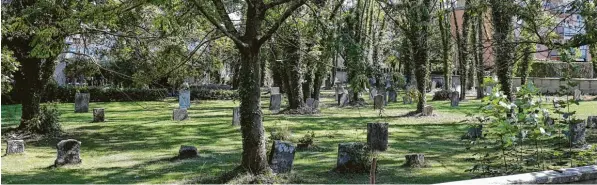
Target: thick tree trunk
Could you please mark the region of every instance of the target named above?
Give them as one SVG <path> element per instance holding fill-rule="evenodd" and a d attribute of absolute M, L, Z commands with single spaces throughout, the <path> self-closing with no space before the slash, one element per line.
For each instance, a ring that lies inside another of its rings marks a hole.
<path fill-rule="evenodd" d="M 302 83 L 303 94 L 303 98 L 302 101 L 305 102 L 308 98 L 312 98 L 313 91 L 314 78 L 313 71 L 311 71 L 310 67 L 314 67 L 313 66 L 309 66 L 308 68 L 307 66 L 307 70 L 304 75 L 304 83 Z"/>
<path fill-rule="evenodd" d="M 413 60 L 415 69 L 415 73 L 417 81 L 417 88 L 419 92 L 419 100 L 417 104 L 417 108 L 416 112 L 422 113 L 426 104 L 426 98 L 425 91 L 426 93 L 427 82 L 429 79 L 429 68 L 428 49 L 429 51 L 428 42 L 428 29 L 429 25 L 424 23 L 430 21 L 430 12 L 425 8 L 429 6 L 430 2 L 429 0 L 423 0 L 423 6 L 420 7 L 418 14 L 420 15 L 417 30 L 411 30 L 413 37 L 411 37 L 410 43 L 413 49 L 413 59 L 417 60 L 416 64 Z"/>
<path fill-rule="evenodd" d="M 302 107 L 303 102 L 303 94 L 302 83 L 303 75 L 301 71 L 301 60 L 299 52 L 300 52 L 300 48 L 294 43 L 298 42 L 293 42 L 290 44 L 282 46 L 285 54 L 284 61 L 285 70 L 287 77 L 287 95 L 288 99 L 289 109 L 297 109 Z M 289 40 L 293 40 L 293 38 L 288 38 Z"/>
<path fill-rule="evenodd" d="M 520 68 L 521 85 L 525 85 L 527 81 L 529 71 L 529 67 L 532 57 L 531 49 L 532 45 L 527 44 L 523 44 L 522 47 L 524 47 L 522 52 L 523 56 L 521 61 Z"/>
<path fill-rule="evenodd" d="M 496 70 L 499 81 L 501 85 L 501 90 L 507 95 L 508 99 L 513 100 L 512 91 L 512 72 L 514 48 L 510 43 L 512 43 L 513 19 L 513 15 L 510 11 L 512 4 L 514 4 L 513 0 L 490 0 L 493 27 L 494 31 L 493 36 L 494 46 L 494 50 L 497 55 L 495 55 Z"/>
<path fill-rule="evenodd" d="M 478 86 L 476 90 L 477 92 L 477 99 L 482 99 L 484 96 L 484 89 L 480 87 L 483 83 L 484 73 L 484 69 L 483 48 L 483 16 L 479 15 L 478 17 L 477 15 L 477 42 L 476 53 L 477 51 L 476 65 L 477 71 L 476 69 L 477 76 L 476 74 L 477 82 Z"/>
<path fill-rule="evenodd" d="M 315 77 L 313 85 L 313 89 L 311 97 L 315 99 L 315 100 L 319 100 L 320 98 L 321 87 L 323 83 L 324 79 L 324 77 L 325 73 L 316 72 Z"/>
<path fill-rule="evenodd" d="M 261 67 L 259 57 L 259 47 L 254 46 L 243 49 L 239 49 L 241 54 L 241 65 L 243 70 L 240 71 L 240 79 L 239 93 L 240 97 L 241 129 L 243 141 L 243 148 L 241 165 L 244 169 L 253 173 L 254 174 L 259 174 L 265 171 L 269 170 L 266 154 L 266 147 L 263 123 L 262 122 L 262 113 L 260 105 L 260 91 Z"/>
<path fill-rule="evenodd" d="M 442 56 L 444 79 L 444 84 L 443 89 L 445 90 L 449 90 L 451 86 L 452 82 L 452 72 L 450 58 L 449 60 L 451 46 L 450 45 L 450 41 L 451 35 L 449 29 L 445 28 L 450 26 L 446 20 L 447 19 L 445 14 L 441 14 L 439 18 L 439 27 L 441 36 L 442 46 Z M 443 0 L 440 5 L 442 10 L 444 9 L 443 4 Z"/>

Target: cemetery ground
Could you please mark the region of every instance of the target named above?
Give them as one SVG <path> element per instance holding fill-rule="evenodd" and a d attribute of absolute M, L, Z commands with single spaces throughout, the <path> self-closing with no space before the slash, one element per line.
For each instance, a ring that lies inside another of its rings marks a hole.
<path fill-rule="evenodd" d="M 52 139 L 28 140 L 25 145 L 25 154 L 2 156 L 2 183 L 67 183 L 71 184 L 92 183 L 200 183 L 230 170 L 239 165 L 242 150 L 240 129 L 231 125 L 233 107 L 238 106 L 239 101 L 193 101 L 189 113 L 190 121 L 171 121 L 172 109 L 178 107 L 178 103 L 174 98 L 158 102 L 92 102 L 89 108 L 105 108 L 106 122 L 92 123 L 92 113 L 74 113 L 74 103 L 57 104 L 61 113 L 61 121 L 65 135 Z M 467 124 L 460 122 L 468 117 L 464 114 L 476 112 L 481 104 L 479 100 L 466 100 L 457 107 L 450 107 L 450 101 L 431 101 L 436 116 L 424 117 L 398 117 L 415 109 L 416 104 L 404 105 L 400 102 L 388 104 L 380 117 L 378 110 L 373 110 L 371 100 L 366 107 L 356 108 L 350 107 L 340 108 L 335 105 L 333 92 L 325 91 L 322 95 L 321 113 L 317 115 L 272 115 L 267 108 L 269 103 L 267 94 L 261 97 L 267 138 L 272 129 L 284 127 L 291 131 L 294 144 L 309 131 L 315 131 L 315 148 L 296 151 L 293 172 L 283 176 L 286 183 L 369 183 L 369 174 L 339 174 L 331 171 L 336 165 L 338 143 L 347 142 L 366 142 L 367 122 L 389 122 L 389 149 L 378 155 L 377 183 L 435 183 L 469 179 L 474 175 L 464 171 L 474 165 L 469 159 L 474 152 L 465 149 L 468 141 L 459 139 L 467 130 Z M 82 164 L 49 169 L 56 157 L 56 142 L 70 138 L 81 141 L 81 152 Z M 20 105 L 2 106 L 2 132 L 17 126 L 20 115 Z M 403 168 L 405 154 L 423 153 L 430 167 L 422 168 Z M 186 160 L 172 160 L 181 145 L 192 145 L 198 147 L 200 157 Z M 585 119 L 589 115 L 597 113 L 597 101 L 584 101 L 577 108 L 577 117 Z M 586 140 L 590 143 L 597 143 L 596 133 L 593 129 Z M 272 141 L 268 139 L 268 151 L 271 147 Z M 2 155 L 7 147 L 3 142 Z"/>

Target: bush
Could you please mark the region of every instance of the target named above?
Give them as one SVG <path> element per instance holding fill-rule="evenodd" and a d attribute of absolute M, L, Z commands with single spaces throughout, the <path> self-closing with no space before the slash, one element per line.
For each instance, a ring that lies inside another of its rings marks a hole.
<path fill-rule="evenodd" d="M 531 69 L 532 69 L 529 73 L 529 77 L 563 77 L 565 70 L 568 66 L 568 64 L 564 62 L 554 61 L 536 61 L 531 64 Z M 573 66 L 574 70 L 571 77 L 574 78 L 593 78 L 593 73 L 592 64 L 589 62 L 572 62 L 571 65 Z"/>
<path fill-rule="evenodd" d="M 309 131 L 308 133 L 301 138 L 299 140 L 299 145 L 303 145 L 308 146 L 312 145 L 314 143 L 315 133 L 313 131 Z"/>
<path fill-rule="evenodd" d="M 167 89 L 148 89 L 126 88 L 122 89 L 118 88 L 85 87 L 84 88 L 68 87 L 62 87 L 49 85 L 43 97 L 42 98 L 42 102 L 74 102 L 74 97 L 77 92 L 86 93 L 90 93 L 90 102 L 116 102 L 139 101 L 156 101 L 163 100 L 167 95 Z"/>
<path fill-rule="evenodd" d="M 238 99 L 238 94 L 236 90 L 228 90 L 210 89 L 198 88 L 194 88 L 192 89 L 191 90 L 191 99 L 194 100 L 231 100 Z"/>
<path fill-rule="evenodd" d="M 287 141 L 291 139 L 292 135 L 290 131 L 287 127 L 276 127 L 278 128 L 274 128 L 270 133 L 271 134 L 269 138 L 269 139 L 273 141 L 274 140 L 278 140 Z"/>
<path fill-rule="evenodd" d="M 439 101 L 446 100 L 450 100 L 450 95 L 452 92 L 452 90 L 439 90 L 441 91 L 436 91 L 433 96 L 432 101 Z"/>
<path fill-rule="evenodd" d="M 40 134 L 59 135 L 61 131 L 61 124 L 59 123 L 60 117 L 60 113 L 56 107 L 56 104 L 52 103 L 50 104 L 42 105 L 40 109 L 40 113 L 39 117 L 29 120 L 30 122 L 27 126 L 27 130 L 31 132 Z"/>

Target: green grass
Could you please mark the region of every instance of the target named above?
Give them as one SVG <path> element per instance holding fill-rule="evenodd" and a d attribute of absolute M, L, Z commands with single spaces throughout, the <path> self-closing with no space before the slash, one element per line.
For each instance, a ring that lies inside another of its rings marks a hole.
<path fill-rule="evenodd" d="M 179 122 L 171 121 L 172 110 L 179 105 L 172 99 L 160 102 L 131 102 L 91 103 L 89 109 L 103 107 L 106 111 L 106 123 L 91 123 L 92 113 L 74 113 L 74 103 L 59 104 L 59 108 L 62 113 L 61 122 L 67 135 L 60 138 L 26 142 L 26 153 L 21 155 L 2 156 L 2 183 L 67 183 L 71 184 L 92 183 L 172 183 L 199 182 L 203 179 L 212 178 L 237 166 L 241 157 L 241 135 L 238 127 L 231 126 L 232 108 L 238 106 L 238 102 L 228 101 L 208 101 L 194 102 L 189 112 L 191 120 Z M 316 135 L 315 144 L 320 148 L 316 150 L 298 151 L 295 156 L 294 166 L 291 183 L 368 183 L 368 174 L 341 174 L 330 172 L 335 166 L 338 142 L 366 142 L 366 122 L 390 122 L 389 149 L 378 157 L 379 170 L 377 183 L 435 183 L 467 179 L 473 177 L 465 169 L 472 167 L 472 163 L 464 159 L 472 157 L 470 151 L 465 150 L 466 143 L 460 140 L 460 136 L 466 132 L 467 126 L 460 122 L 466 118 L 465 113 L 474 111 L 481 105 L 479 101 L 473 100 L 462 102 L 460 107 L 452 108 L 447 101 L 429 103 L 436 108 L 435 112 L 439 116 L 416 118 L 399 116 L 413 110 L 416 105 L 389 104 L 381 116 L 369 106 L 365 108 L 339 108 L 334 105 L 332 92 L 326 91 L 323 95 L 323 106 L 321 114 L 313 116 L 272 115 L 267 109 L 269 102 L 264 95 L 262 103 L 265 126 L 268 132 L 275 127 L 286 126 L 292 131 L 294 139 L 298 139 L 309 131 L 314 131 Z M 56 156 L 55 146 L 59 139 L 75 138 L 83 143 L 81 147 L 83 163 L 79 165 L 50 169 Z M 17 126 L 20 118 L 20 105 L 2 106 L 2 130 Z M 404 155 L 409 153 L 424 153 L 431 167 L 419 169 L 412 169 L 401 167 L 404 162 Z M 196 145 L 200 152 L 200 158 L 178 161 L 167 160 L 176 155 L 180 145 Z M 583 102 L 580 107 L 575 107 L 580 118 L 597 114 L 597 102 Z M 3 143 L 2 150 L 3 155 L 6 147 Z"/>

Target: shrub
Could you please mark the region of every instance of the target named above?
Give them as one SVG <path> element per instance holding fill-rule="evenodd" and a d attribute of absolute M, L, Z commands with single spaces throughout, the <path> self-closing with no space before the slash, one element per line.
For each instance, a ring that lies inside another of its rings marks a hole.
<path fill-rule="evenodd" d="M 52 102 L 56 101 L 61 102 L 74 102 L 74 97 L 77 91 L 83 93 L 90 93 L 90 102 L 111 102 L 116 101 L 116 102 L 139 101 L 156 101 L 164 99 L 167 95 L 167 89 L 149 89 L 127 88 L 122 89 L 118 88 L 112 88 L 90 87 L 82 88 L 68 87 L 48 86 L 46 92 L 42 98 L 42 102 Z"/>
<path fill-rule="evenodd" d="M 441 91 L 436 91 L 433 96 L 432 101 L 451 100 L 450 99 L 450 95 L 452 92 L 452 90 L 439 90 Z"/>
<path fill-rule="evenodd" d="M 536 61 L 531 64 L 531 69 L 532 69 L 529 73 L 529 77 L 564 77 L 564 69 L 568 68 L 568 63 L 557 61 Z M 593 78 L 593 70 L 592 66 L 590 62 L 571 62 L 570 64 L 574 68 L 574 72 L 571 75 L 572 78 Z"/>
<path fill-rule="evenodd" d="M 209 89 L 198 88 L 194 88 L 192 89 L 191 90 L 191 99 L 194 100 L 231 100 L 238 99 L 238 94 L 236 90 L 229 90 Z"/>
<path fill-rule="evenodd" d="M 312 145 L 314 141 L 315 135 L 313 131 L 311 131 L 307 132 L 303 137 L 299 139 L 299 145 L 303 145 L 308 146 Z"/>
<path fill-rule="evenodd" d="M 42 105 L 40 109 L 40 113 L 39 117 L 31 119 L 27 125 L 27 130 L 34 133 L 45 134 L 56 135 L 60 134 L 61 130 L 61 124 L 59 123 L 60 119 L 60 113 L 54 103 Z"/>
<path fill-rule="evenodd" d="M 287 127 L 276 127 L 269 133 L 271 134 L 269 138 L 271 140 L 282 140 L 287 141 L 291 139 L 292 135 L 290 131 Z"/>

